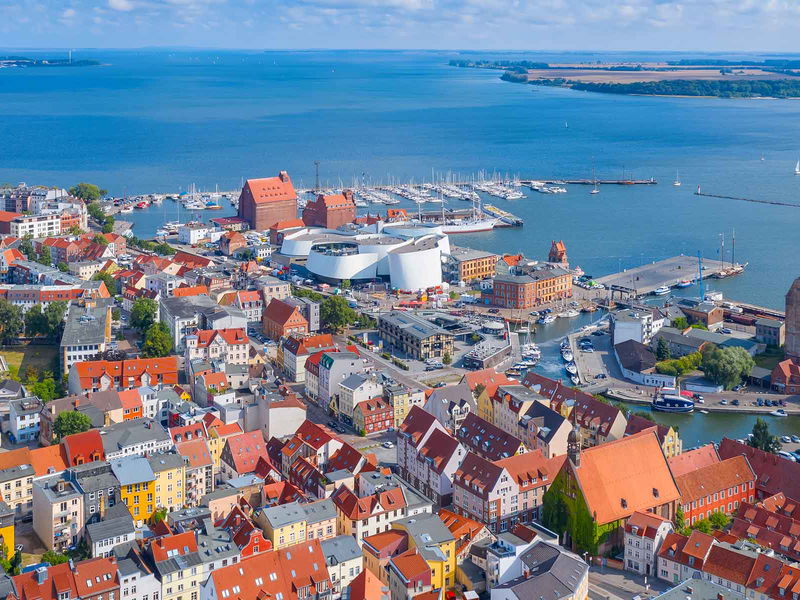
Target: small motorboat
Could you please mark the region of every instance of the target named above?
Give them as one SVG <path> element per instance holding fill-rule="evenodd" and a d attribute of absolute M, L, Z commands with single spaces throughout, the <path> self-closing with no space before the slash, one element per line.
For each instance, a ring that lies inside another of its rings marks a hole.
<path fill-rule="evenodd" d="M 563 350 L 561 354 L 563 360 L 568 363 L 572 362 L 574 360 L 574 356 L 571 350 Z"/>
<path fill-rule="evenodd" d="M 666 286 L 661 286 L 655 289 L 651 292 L 655 295 L 659 296 L 668 294 L 670 292 L 670 288 Z"/>
<path fill-rule="evenodd" d="M 690 280 L 681 280 L 674 286 L 677 288 L 685 288 L 690 287 L 694 283 Z"/>
<path fill-rule="evenodd" d="M 580 385 L 581 382 L 578 376 L 576 375 L 571 375 L 570 377 L 570 381 L 571 381 L 573 385 Z"/>
<path fill-rule="evenodd" d="M 566 371 L 571 375 L 577 375 L 578 371 L 576 366 L 574 363 L 570 363 L 565 366 Z"/>
<path fill-rule="evenodd" d="M 787 417 L 788 415 L 784 409 L 780 408 L 768 413 L 771 415 L 777 417 Z"/>

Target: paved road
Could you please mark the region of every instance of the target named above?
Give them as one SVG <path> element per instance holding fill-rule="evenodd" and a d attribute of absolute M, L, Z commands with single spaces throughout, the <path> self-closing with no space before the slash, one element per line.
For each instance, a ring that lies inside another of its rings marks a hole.
<path fill-rule="evenodd" d="M 594 600 L 630 600 L 637 595 L 642 598 L 653 597 L 671 588 L 669 584 L 654 577 L 644 577 L 625 571 L 605 567 L 591 566 L 589 576 L 589 596 Z"/>

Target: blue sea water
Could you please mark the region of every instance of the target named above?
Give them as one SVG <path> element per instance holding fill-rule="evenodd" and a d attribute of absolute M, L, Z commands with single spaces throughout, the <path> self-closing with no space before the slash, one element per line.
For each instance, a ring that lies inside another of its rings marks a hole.
<path fill-rule="evenodd" d="M 591 177 L 593 165 L 599 178 L 656 177 L 659 186 L 604 187 L 598 196 L 574 185 L 565 196 L 529 194 L 523 201 L 492 201 L 526 219 L 525 227 L 459 237 L 455 243 L 502 252 L 522 251 L 533 257 L 546 255 L 551 239 L 564 239 L 572 262 L 595 276 L 680 253 L 719 257 L 719 232 L 727 234 L 726 259 L 730 259 L 730 233 L 736 231 L 736 259 L 751 264 L 744 275 L 714 284 L 734 299 L 779 307 L 792 279 L 800 274 L 800 209 L 693 196 L 696 186 L 713 193 L 800 203 L 800 178 L 793 175 L 794 164 L 800 157 L 800 103 L 792 100 L 737 100 L 614 96 L 503 83 L 495 71 L 448 67 L 447 60 L 461 56 L 455 52 L 354 52 L 126 51 L 84 50 L 73 56 L 102 60 L 102 68 L 0 69 L 0 181 L 67 186 L 79 181 L 94 181 L 114 193 L 177 192 L 195 183 L 199 188 L 237 189 L 242 178 L 266 176 L 286 168 L 298 187 L 314 185 L 314 160 L 320 161 L 322 182 L 334 186 L 359 180 L 375 182 L 431 178 L 431 171 L 469 176 L 480 171 L 543 178 Z M 176 218 L 176 206 L 170 205 L 133 215 L 137 234 L 150 236 L 161 221 Z M 524 57 L 541 61 L 610 59 L 655 60 L 675 55 L 530 54 Z M 678 169 L 683 187 L 670 185 Z"/>

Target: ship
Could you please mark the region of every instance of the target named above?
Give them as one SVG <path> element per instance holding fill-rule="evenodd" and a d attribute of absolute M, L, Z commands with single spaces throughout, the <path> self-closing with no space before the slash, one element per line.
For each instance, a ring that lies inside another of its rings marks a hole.
<path fill-rule="evenodd" d="M 651 403 L 651 409 L 655 411 L 679 413 L 691 413 L 694 409 L 694 401 L 678 394 L 666 394 L 662 393 L 654 398 Z"/>
<path fill-rule="evenodd" d="M 492 230 L 500 220 L 496 218 L 471 218 L 460 221 L 446 222 L 441 226 L 444 234 L 460 234 L 482 232 Z"/>
<path fill-rule="evenodd" d="M 666 286 L 660 286 L 651 292 L 655 295 L 665 295 L 669 293 L 670 292 L 670 288 Z"/>

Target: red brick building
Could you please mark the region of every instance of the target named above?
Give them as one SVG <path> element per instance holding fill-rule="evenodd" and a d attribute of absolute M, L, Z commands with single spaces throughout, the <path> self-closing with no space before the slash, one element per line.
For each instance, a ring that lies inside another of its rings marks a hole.
<path fill-rule="evenodd" d="M 265 335 L 271 339 L 276 340 L 288 335 L 295 334 L 304 334 L 308 333 L 308 322 L 302 315 L 297 307 L 288 304 L 280 300 L 273 298 L 263 313 L 262 320 L 262 329 Z"/>
<path fill-rule="evenodd" d="M 787 359 L 777 364 L 772 371 L 771 376 L 770 383 L 773 389 L 784 394 L 793 394 L 800 393 L 800 361 L 792 359 Z"/>
<path fill-rule="evenodd" d="M 755 486 L 756 477 L 746 457 L 739 455 L 686 473 L 674 478 L 681 496 L 686 525 L 690 525 L 705 518 L 709 518 L 714 512 L 733 514 L 742 502 L 754 502 L 756 493 Z"/>
<path fill-rule="evenodd" d="M 222 235 L 219 242 L 220 250 L 224 255 L 230 256 L 236 253 L 238 250 L 247 246 L 247 240 L 242 234 L 235 231 L 229 231 Z"/>
<path fill-rule="evenodd" d="M 353 421 L 356 431 L 363 431 L 365 435 L 373 434 L 385 431 L 391 428 L 394 422 L 394 416 L 393 408 L 390 404 L 379 397 L 370 400 L 358 403 L 353 410 Z"/>
<path fill-rule="evenodd" d="M 548 257 L 548 262 L 568 264 L 567 254 L 565 245 L 562 240 L 557 241 L 553 239 Z"/>
<path fill-rule="evenodd" d="M 238 216 L 246 220 L 252 229 L 259 231 L 265 231 L 276 222 L 297 218 L 297 195 L 287 172 L 282 170 L 277 177 L 273 177 L 247 180 L 240 194 Z"/>
<path fill-rule="evenodd" d="M 356 208 L 351 190 L 346 190 L 341 194 L 325 195 L 319 194 L 315 201 L 310 201 L 304 209 L 302 214 L 303 222 L 308 226 L 314 226 L 335 229 L 346 223 L 351 223 L 356 217 Z"/>

